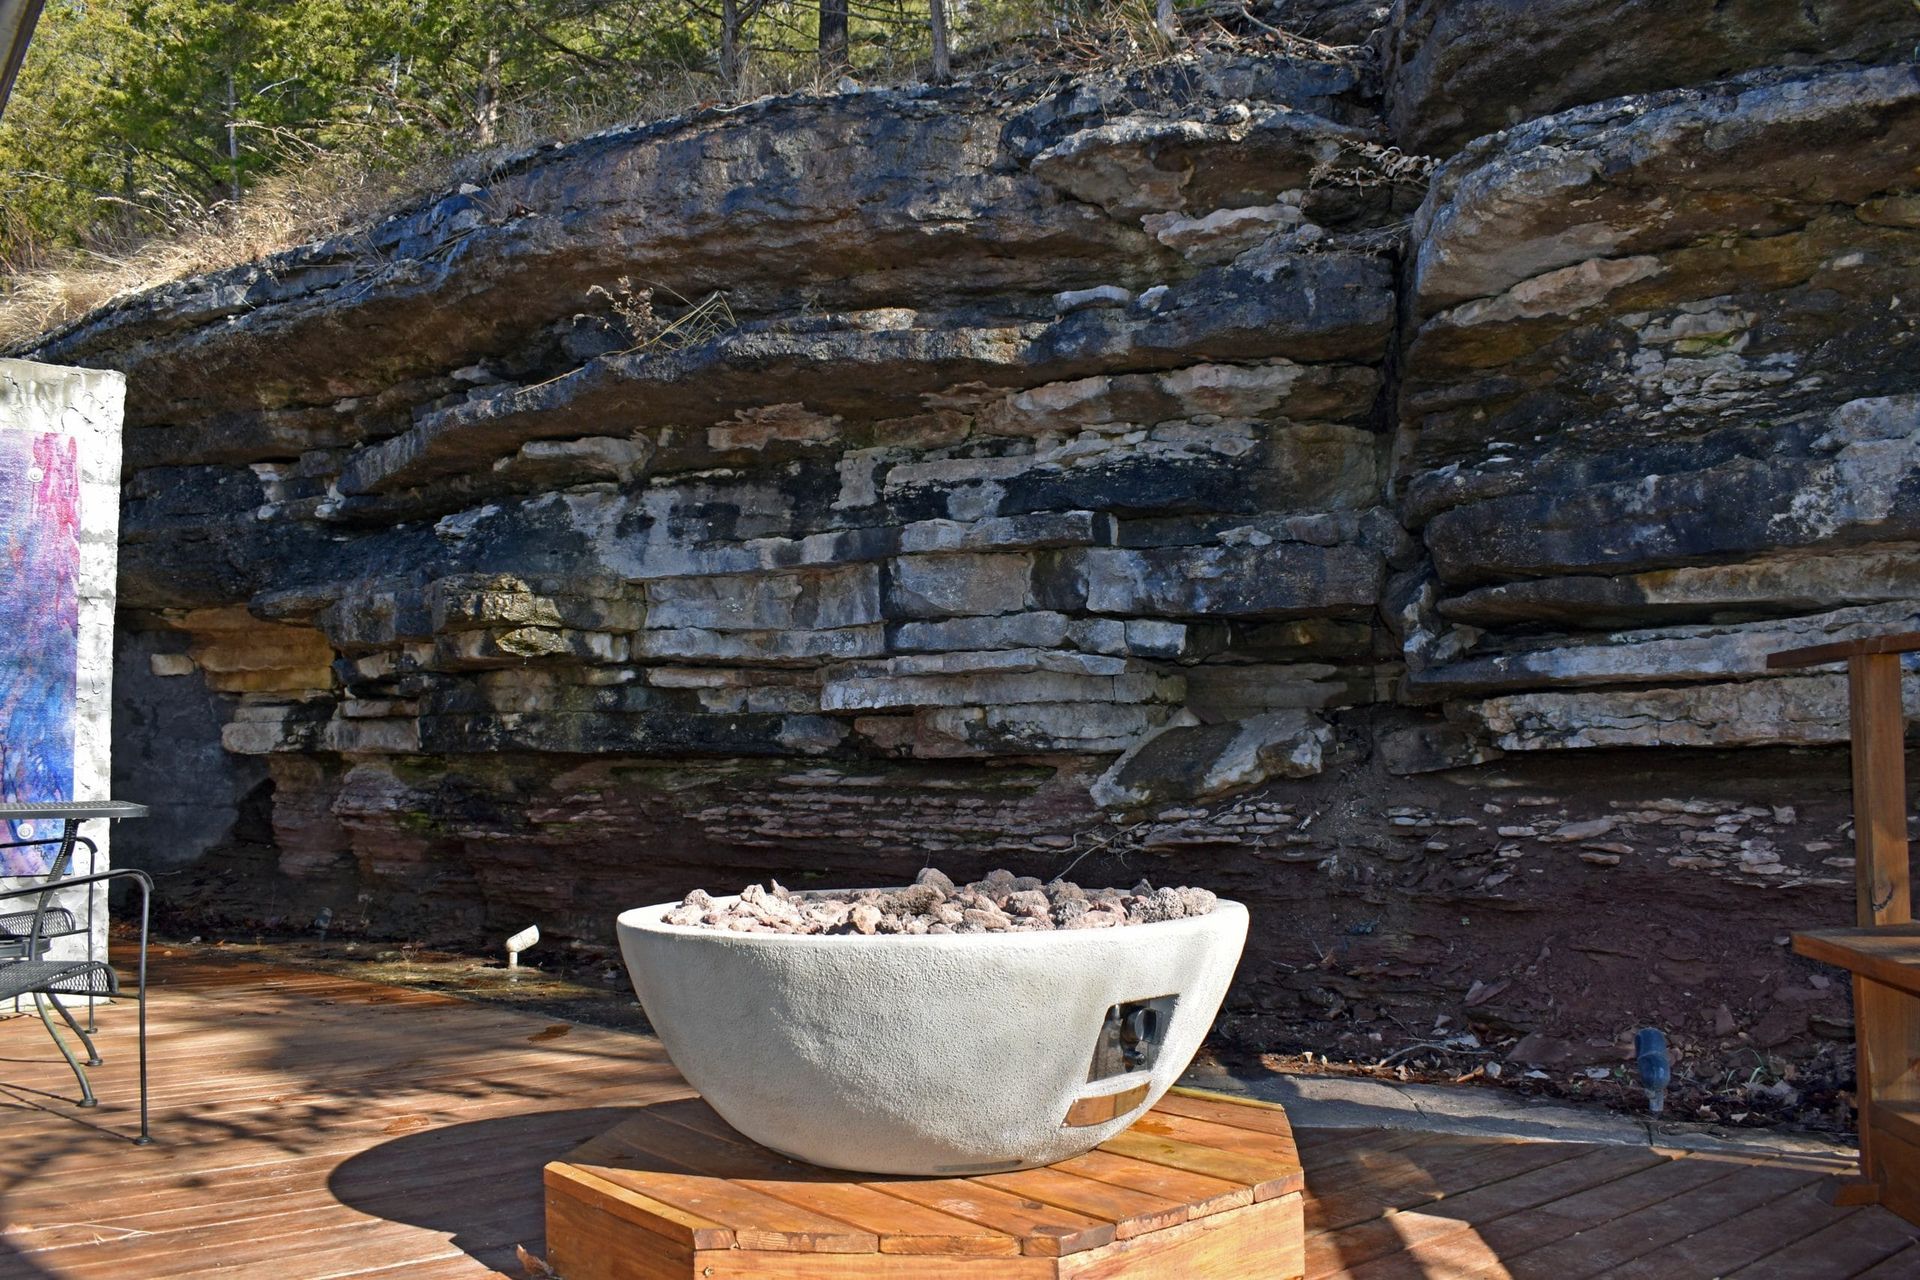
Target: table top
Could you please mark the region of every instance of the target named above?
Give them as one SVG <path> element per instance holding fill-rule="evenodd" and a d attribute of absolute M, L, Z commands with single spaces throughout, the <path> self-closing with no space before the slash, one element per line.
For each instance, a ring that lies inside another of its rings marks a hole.
<path fill-rule="evenodd" d="M 1865 978 L 1920 996 L 1920 924 L 1905 924 L 1795 932 L 1794 950 L 1807 957 L 1845 968 Z"/>
<path fill-rule="evenodd" d="M 131 802 L 112 800 L 37 803 L 0 803 L 0 820 L 65 819 L 110 819 L 137 818 L 148 816 L 147 806 Z"/>

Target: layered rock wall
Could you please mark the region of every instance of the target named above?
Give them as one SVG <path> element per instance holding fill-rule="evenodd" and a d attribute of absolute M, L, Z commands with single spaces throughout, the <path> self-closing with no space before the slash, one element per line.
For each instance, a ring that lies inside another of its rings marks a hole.
<path fill-rule="evenodd" d="M 1196 51 L 1151 68 L 761 102 L 545 149 L 375 228 L 138 297 L 47 338 L 41 355 L 129 373 L 119 690 L 127 794 L 185 789 L 205 804 L 145 838 L 201 912 L 291 926 L 327 905 L 348 928 L 470 941 L 524 924 L 602 944 L 614 907 L 767 874 L 818 885 L 907 879 L 920 866 L 1196 882 L 1250 901 L 1258 920 L 1228 1029 L 1349 1047 L 1444 1012 L 1604 1057 L 1618 1031 L 1652 1019 L 1709 1047 L 1805 1048 L 1846 1030 L 1844 993 L 1808 986 L 1774 939 L 1850 911 L 1843 685 L 1834 673 L 1767 674 L 1768 650 L 1915 626 L 1920 616 L 1920 385 L 1909 302 L 1919 282 L 1917 15 L 1890 2 L 1651 7 L 1637 26 L 1607 4 L 1269 4 L 1267 17 L 1349 48 Z"/>

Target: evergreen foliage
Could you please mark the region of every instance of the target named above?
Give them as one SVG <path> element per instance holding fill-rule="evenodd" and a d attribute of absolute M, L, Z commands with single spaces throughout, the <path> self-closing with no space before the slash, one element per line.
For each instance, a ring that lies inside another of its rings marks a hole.
<path fill-rule="evenodd" d="M 359 175 L 401 173 L 452 156 L 578 132 L 639 115 L 833 81 L 843 74 L 880 79 L 912 74 L 930 55 L 929 0 L 829 0 L 848 20 L 844 51 L 835 21 L 820 30 L 820 0 L 50 0 L 0 128 L 0 273 L 20 273 L 83 252 L 107 254 L 144 236 L 213 222 L 262 181 L 347 160 Z M 977 0 L 945 15 L 959 44 L 995 31 L 1040 29 L 1063 16 L 1054 6 L 1078 0 Z"/>

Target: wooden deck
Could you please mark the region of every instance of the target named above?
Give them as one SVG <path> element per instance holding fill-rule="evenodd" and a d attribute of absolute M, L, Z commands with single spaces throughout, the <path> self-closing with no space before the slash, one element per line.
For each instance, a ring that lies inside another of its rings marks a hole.
<path fill-rule="evenodd" d="M 630 1108 L 688 1094 L 653 1040 L 323 975 L 189 957 L 158 960 L 152 1008 L 156 1146 L 140 1150 L 111 1135 L 132 1133 L 132 1009 L 103 1011 L 101 1044 L 110 1064 L 94 1074 L 105 1105 L 91 1114 L 71 1107 L 72 1082 L 34 1019 L 0 1023 L 0 1279 L 145 1280 L 206 1275 L 266 1280 L 448 1280 L 521 1275 L 514 1246 L 543 1252 L 542 1166 L 619 1122 Z M 1814 1194 L 1817 1180 L 1846 1163 L 1812 1158 L 1736 1158 L 1619 1147 L 1296 1127 L 1307 1178 L 1307 1275 L 1432 1280 L 1442 1277 L 1765 1277 L 1920 1277 L 1920 1232 L 1880 1208 L 1831 1208 Z"/>

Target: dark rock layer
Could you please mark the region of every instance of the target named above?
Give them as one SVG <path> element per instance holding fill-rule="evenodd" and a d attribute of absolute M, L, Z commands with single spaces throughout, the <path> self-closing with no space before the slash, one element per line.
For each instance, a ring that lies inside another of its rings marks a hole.
<path fill-rule="evenodd" d="M 1398 140 L 1409 149 L 1446 155 L 1476 137 L 1570 107 L 1639 93 L 1713 81 L 1762 67 L 1907 61 L 1920 43 L 1920 14 L 1902 0 L 1723 0 L 1710 4 L 1642 0 L 1399 0 L 1392 22 L 1383 32 L 1389 59 L 1388 115 Z"/>

